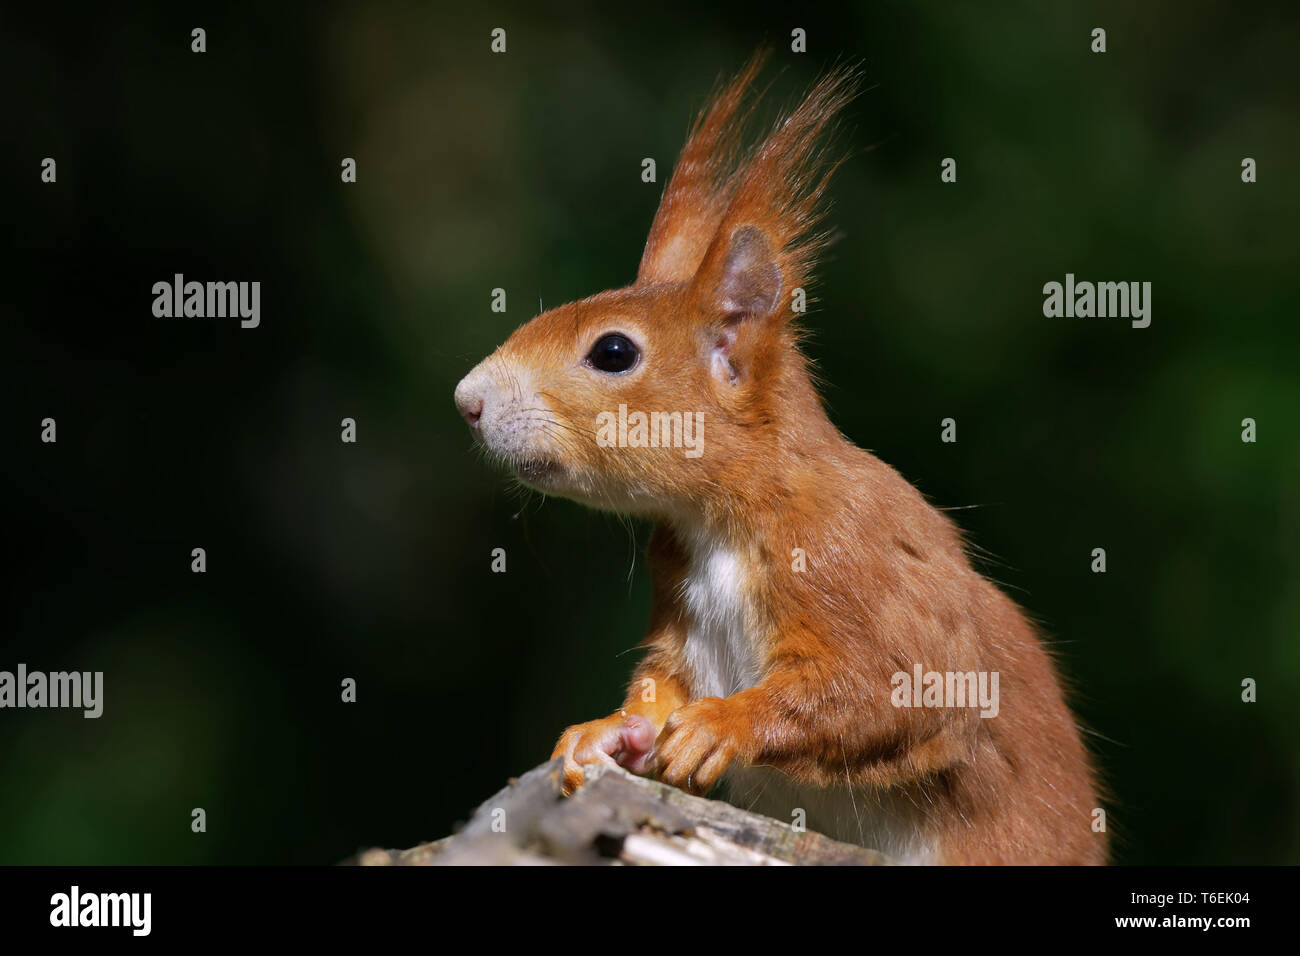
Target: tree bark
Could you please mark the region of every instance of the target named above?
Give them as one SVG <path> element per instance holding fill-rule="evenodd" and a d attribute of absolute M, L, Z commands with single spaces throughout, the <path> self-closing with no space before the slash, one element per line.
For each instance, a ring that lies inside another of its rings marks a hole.
<path fill-rule="evenodd" d="M 571 798 L 560 796 L 561 758 L 542 765 L 516 779 L 476 809 L 468 823 L 454 835 L 402 851 L 371 849 L 347 862 L 358 865 L 886 865 L 892 862 L 876 851 L 835 841 L 814 832 L 798 832 L 789 824 L 739 809 L 725 802 L 691 796 L 675 788 L 615 768 L 587 767 L 585 783 Z"/>

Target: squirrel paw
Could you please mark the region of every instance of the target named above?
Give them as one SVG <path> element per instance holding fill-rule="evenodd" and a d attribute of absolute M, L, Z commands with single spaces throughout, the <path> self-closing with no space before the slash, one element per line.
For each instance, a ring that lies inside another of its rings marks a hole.
<path fill-rule="evenodd" d="M 583 766 L 599 763 L 620 766 L 633 773 L 642 774 L 650 770 L 650 756 L 655 740 L 654 726 L 647 718 L 635 714 L 617 715 L 569 727 L 561 736 L 550 758 L 565 757 L 562 790 L 565 796 L 571 795 L 584 781 Z"/>
<path fill-rule="evenodd" d="M 732 762 L 742 756 L 741 736 L 733 708 L 722 698 L 702 698 L 680 708 L 671 714 L 658 738 L 655 749 L 657 776 L 664 782 L 694 794 L 703 795 L 709 791 Z"/>

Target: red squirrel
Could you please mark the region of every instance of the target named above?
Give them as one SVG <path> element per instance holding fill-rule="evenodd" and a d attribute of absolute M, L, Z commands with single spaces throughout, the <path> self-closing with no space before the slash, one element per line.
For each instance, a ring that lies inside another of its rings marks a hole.
<path fill-rule="evenodd" d="M 655 522 L 649 552 L 654 594 L 644 655 L 618 712 L 564 730 L 552 757 L 564 756 L 564 792 L 582 785 L 584 765 L 614 764 L 702 795 L 723 779 L 733 803 L 913 863 L 1104 864 L 1107 850 L 1092 767 L 1049 655 L 1022 610 L 971 566 L 959 529 L 892 468 L 846 439 L 828 419 L 798 344 L 796 299 L 803 296 L 824 241 L 819 200 L 838 161 L 828 160 L 823 138 L 859 83 L 852 69 L 828 72 L 755 148 L 744 150 L 742 128 L 761 54 L 719 90 L 696 120 L 656 213 L 634 284 L 544 312 L 519 328 L 457 385 L 455 402 L 481 444 L 531 489 Z M 951 695 L 965 678 L 965 699 Z"/>

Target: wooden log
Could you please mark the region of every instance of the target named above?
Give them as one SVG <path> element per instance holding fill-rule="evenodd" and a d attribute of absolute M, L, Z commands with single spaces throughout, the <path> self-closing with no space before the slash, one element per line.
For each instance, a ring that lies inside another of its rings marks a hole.
<path fill-rule="evenodd" d="M 586 783 L 567 800 L 560 791 L 562 761 L 558 759 L 538 767 L 512 782 L 477 808 L 466 825 L 454 835 L 402 851 L 372 849 L 348 862 L 361 865 L 886 865 L 892 862 L 876 851 L 835 841 L 814 832 L 798 832 L 789 824 L 743 810 L 725 802 L 696 797 L 653 780 L 604 766 L 588 768 Z"/>

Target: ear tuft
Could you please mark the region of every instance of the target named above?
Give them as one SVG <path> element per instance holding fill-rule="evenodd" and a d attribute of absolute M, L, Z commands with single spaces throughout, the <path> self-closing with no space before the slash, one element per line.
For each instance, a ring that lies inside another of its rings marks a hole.
<path fill-rule="evenodd" d="M 651 227 L 636 283 L 680 282 L 689 280 L 695 273 L 721 221 L 741 159 L 741 144 L 749 91 L 771 52 L 760 48 L 736 77 L 719 89 L 708 108 L 697 119 L 668 184 Z"/>
<path fill-rule="evenodd" d="M 824 209 L 823 196 L 831 173 L 840 162 L 823 142 L 824 134 L 859 88 L 859 72 L 842 66 L 823 76 L 794 111 L 784 117 L 749 155 L 733 178 L 725 209 L 692 281 L 698 302 L 708 317 L 767 317 L 776 312 L 778 321 L 793 321 L 793 312 L 779 307 L 782 296 L 795 288 L 808 288 L 816 258 L 830 238 L 816 229 Z"/>
<path fill-rule="evenodd" d="M 776 307 L 782 293 L 782 277 L 772 245 L 758 226 L 744 225 L 734 230 L 731 235 L 715 300 L 718 309 L 725 318 L 759 318 L 769 315 Z"/>

